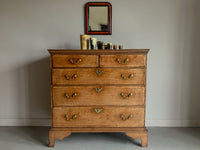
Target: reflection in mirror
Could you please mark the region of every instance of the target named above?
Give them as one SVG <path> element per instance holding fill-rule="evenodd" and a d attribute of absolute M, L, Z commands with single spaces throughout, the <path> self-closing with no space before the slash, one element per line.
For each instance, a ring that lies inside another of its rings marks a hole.
<path fill-rule="evenodd" d="M 89 23 L 88 30 L 91 31 L 108 31 L 108 7 L 106 6 L 99 6 L 94 7 L 89 7 Z"/>
<path fill-rule="evenodd" d="M 88 2 L 85 6 L 85 33 L 88 34 L 107 34 L 111 34 L 111 12 L 112 7 L 110 3 L 108 2 Z"/>

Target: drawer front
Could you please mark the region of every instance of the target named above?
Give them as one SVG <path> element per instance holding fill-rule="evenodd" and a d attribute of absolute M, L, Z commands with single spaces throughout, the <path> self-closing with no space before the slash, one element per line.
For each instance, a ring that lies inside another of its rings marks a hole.
<path fill-rule="evenodd" d="M 53 55 L 53 67 L 97 67 L 98 65 L 98 56 L 94 55 Z"/>
<path fill-rule="evenodd" d="M 73 85 L 82 84 L 86 85 L 87 84 L 145 84 L 145 69 L 53 69 L 52 72 L 52 83 L 55 85 L 65 85 L 69 84 Z"/>
<path fill-rule="evenodd" d="M 54 107 L 53 110 L 53 127 L 144 127 L 144 108 L 136 107 L 138 108 L 128 107 Z"/>
<path fill-rule="evenodd" d="M 144 55 L 101 55 L 100 58 L 100 67 L 141 67 L 146 66 L 146 56 Z"/>
<path fill-rule="evenodd" d="M 145 88 L 143 87 L 120 86 L 69 86 L 67 87 L 54 87 L 53 90 L 53 105 L 56 106 L 78 106 L 103 105 L 115 105 L 119 106 L 138 105 L 144 105 L 144 98 Z"/>

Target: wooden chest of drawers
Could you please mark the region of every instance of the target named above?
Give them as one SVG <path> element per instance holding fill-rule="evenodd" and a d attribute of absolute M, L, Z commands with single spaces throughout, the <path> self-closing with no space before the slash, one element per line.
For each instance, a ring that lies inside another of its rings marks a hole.
<path fill-rule="evenodd" d="M 51 57 L 51 94 L 52 126 L 51 130 L 49 132 L 49 146 L 53 148 L 55 139 L 61 140 L 74 132 L 125 132 L 127 136 L 137 139 L 140 138 L 142 142 L 141 143 L 143 147 L 147 147 L 147 131 L 145 127 L 146 85 L 146 66 L 148 49 L 131 49 L 127 50 L 86 50 L 88 51 L 80 50 L 49 50 Z"/>

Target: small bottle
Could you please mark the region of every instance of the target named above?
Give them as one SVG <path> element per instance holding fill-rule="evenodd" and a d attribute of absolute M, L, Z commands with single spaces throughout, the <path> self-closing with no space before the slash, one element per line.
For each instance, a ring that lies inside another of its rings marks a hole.
<path fill-rule="evenodd" d="M 104 44 L 104 49 L 108 49 L 108 45 Z"/>
<path fill-rule="evenodd" d="M 113 49 L 117 49 L 117 45 L 113 45 Z"/>
<path fill-rule="evenodd" d="M 99 49 L 103 49 L 103 42 L 101 41 L 97 41 L 97 48 Z"/>
<path fill-rule="evenodd" d="M 123 49 L 123 45 L 119 45 L 119 49 Z"/>
<path fill-rule="evenodd" d="M 108 49 L 112 49 L 112 43 L 108 43 L 107 45 Z"/>

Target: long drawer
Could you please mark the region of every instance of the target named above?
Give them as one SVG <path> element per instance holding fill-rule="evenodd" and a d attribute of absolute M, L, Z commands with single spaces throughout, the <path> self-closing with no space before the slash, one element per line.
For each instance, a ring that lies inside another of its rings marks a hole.
<path fill-rule="evenodd" d="M 54 107 L 53 110 L 53 127 L 144 127 L 144 108 L 140 107 L 100 107 L 96 106 L 98 107 Z"/>
<path fill-rule="evenodd" d="M 143 87 L 123 86 L 69 86 L 65 87 L 53 87 L 53 106 L 75 106 L 80 105 L 78 106 L 85 105 L 115 105 L 119 106 L 134 105 L 143 105 L 144 103 L 144 98 L 145 88 Z"/>
<path fill-rule="evenodd" d="M 97 68 L 95 69 L 53 69 L 52 72 L 52 81 L 53 85 L 66 85 L 73 84 L 71 85 L 84 84 L 145 84 L 145 69 L 124 69 L 126 68 L 120 69 L 107 69 Z"/>

